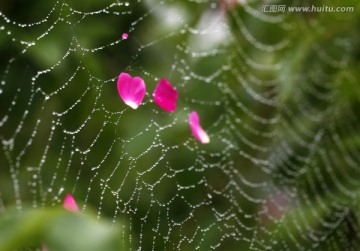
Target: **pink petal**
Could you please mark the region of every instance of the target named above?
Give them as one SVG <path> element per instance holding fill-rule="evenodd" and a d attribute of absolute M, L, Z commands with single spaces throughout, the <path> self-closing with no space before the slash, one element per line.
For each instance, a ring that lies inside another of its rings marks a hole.
<path fill-rule="evenodd" d="M 154 102 L 163 109 L 169 112 L 174 112 L 176 109 L 176 104 L 178 96 L 178 93 L 176 89 L 171 85 L 167 79 L 163 78 L 159 81 L 159 82 L 156 88 L 155 88 L 153 96 L 154 96 Z"/>
<path fill-rule="evenodd" d="M 127 33 L 123 33 L 122 35 L 122 39 L 125 39 L 123 40 L 128 39 L 128 35 L 129 36 Z"/>
<path fill-rule="evenodd" d="M 42 247 L 42 251 L 48 251 L 48 250 L 45 244 L 43 244 Z"/>
<path fill-rule="evenodd" d="M 63 206 L 66 210 L 73 212 L 79 212 L 79 209 L 77 205 L 75 200 L 71 194 L 67 194 L 64 201 Z"/>
<path fill-rule="evenodd" d="M 138 77 L 136 77 L 132 78 L 129 74 L 125 73 L 121 73 L 119 76 L 117 83 L 117 86 L 119 94 L 123 101 L 129 106 L 134 109 L 137 109 L 140 104 L 141 104 L 146 92 L 146 87 L 144 82 L 142 78 Z"/>
<path fill-rule="evenodd" d="M 192 111 L 194 112 L 191 112 L 189 118 L 189 122 L 192 133 L 195 138 L 201 142 L 201 143 L 206 144 L 210 142 L 210 139 L 208 135 L 203 129 L 200 124 L 200 120 L 197 112 L 196 111 Z"/>

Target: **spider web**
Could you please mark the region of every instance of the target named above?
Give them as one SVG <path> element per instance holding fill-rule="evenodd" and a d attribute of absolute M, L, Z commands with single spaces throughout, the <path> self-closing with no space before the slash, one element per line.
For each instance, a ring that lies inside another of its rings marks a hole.
<path fill-rule="evenodd" d="M 20 210 L 29 202 L 34 207 L 56 206 L 61 204 L 66 193 L 72 193 L 80 205 L 83 213 L 95 207 L 98 218 L 107 216 L 123 225 L 130 238 L 122 237 L 134 250 L 317 250 L 358 250 L 360 238 L 358 228 L 360 161 L 359 154 L 359 34 L 355 32 L 358 3 L 352 2 L 356 13 L 261 13 L 262 5 L 276 2 L 218 1 L 199 0 L 195 1 L 90 1 L 86 4 L 63 1 L 46 1 L 47 6 L 32 6 L 31 14 L 25 15 L 30 7 L 25 4 L 1 4 L 0 21 L 1 76 L 0 93 L 0 133 L 1 143 L 0 212 L 14 205 Z M 118 74 L 124 71 L 143 77 L 147 86 L 145 101 L 136 111 L 125 106 L 117 95 L 116 82 Z M 165 113 L 153 103 L 151 94 L 158 80 L 165 77 L 180 91 L 176 113 Z M 187 118 L 192 109 L 198 111 L 211 140 L 210 145 L 202 145 L 191 136 Z M 314 2 L 294 1 L 283 4 L 299 6 Z M 130 33 L 127 41 L 121 38 L 121 33 Z"/>

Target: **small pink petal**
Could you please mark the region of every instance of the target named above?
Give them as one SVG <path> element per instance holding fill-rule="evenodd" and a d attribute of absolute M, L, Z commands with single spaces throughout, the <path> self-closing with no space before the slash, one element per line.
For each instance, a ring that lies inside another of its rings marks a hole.
<path fill-rule="evenodd" d="M 127 33 L 123 33 L 122 35 L 122 39 L 125 39 L 123 40 L 128 39 L 128 35 L 129 36 Z"/>
<path fill-rule="evenodd" d="M 43 244 L 42 247 L 42 251 L 48 251 L 48 250 L 45 244 Z"/>
<path fill-rule="evenodd" d="M 189 118 L 189 122 L 192 133 L 195 138 L 201 142 L 201 143 L 206 144 L 210 142 L 210 139 L 208 135 L 203 129 L 200 124 L 200 120 L 197 112 L 196 111 L 192 111 L 194 112 L 191 112 Z"/>
<path fill-rule="evenodd" d="M 77 205 L 75 200 L 71 194 L 67 194 L 64 200 L 63 207 L 67 210 L 73 212 L 79 212 L 79 209 Z"/>
<path fill-rule="evenodd" d="M 153 96 L 154 96 L 154 102 L 163 109 L 169 112 L 174 112 L 176 109 L 176 104 L 178 96 L 178 92 L 177 91 L 170 83 L 167 79 L 163 78 L 159 81 L 159 82 L 156 88 L 155 88 Z"/>
<path fill-rule="evenodd" d="M 138 77 L 136 77 L 132 78 L 129 74 L 125 73 L 121 73 L 119 76 L 117 83 L 117 86 L 119 94 L 123 101 L 129 106 L 134 109 L 137 109 L 140 104 L 141 104 L 146 92 L 146 88 L 145 83 L 142 78 Z"/>

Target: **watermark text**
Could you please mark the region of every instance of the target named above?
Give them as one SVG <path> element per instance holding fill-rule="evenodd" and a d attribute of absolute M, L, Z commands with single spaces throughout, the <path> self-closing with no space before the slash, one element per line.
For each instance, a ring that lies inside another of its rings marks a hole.
<path fill-rule="evenodd" d="M 296 13 L 305 12 L 313 13 L 330 12 L 354 12 L 354 7 L 350 6 L 335 7 L 333 6 L 325 6 L 327 5 L 319 6 L 312 5 L 310 6 L 296 6 L 276 5 L 272 5 L 268 4 L 270 5 L 262 5 L 261 8 L 261 12 L 266 13 L 279 13 L 292 12 Z"/>

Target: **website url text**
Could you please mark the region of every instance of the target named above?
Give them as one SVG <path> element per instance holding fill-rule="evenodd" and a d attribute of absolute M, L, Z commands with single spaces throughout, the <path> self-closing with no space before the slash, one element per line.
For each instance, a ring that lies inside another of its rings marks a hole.
<path fill-rule="evenodd" d="M 309 12 L 309 13 L 313 12 L 317 13 L 324 12 L 353 12 L 355 7 L 349 6 L 336 7 L 330 6 L 324 6 L 326 5 L 320 6 L 314 6 L 316 5 L 308 6 L 296 6 L 276 5 L 262 5 L 261 10 L 264 13 L 273 13 L 298 12 Z"/>

